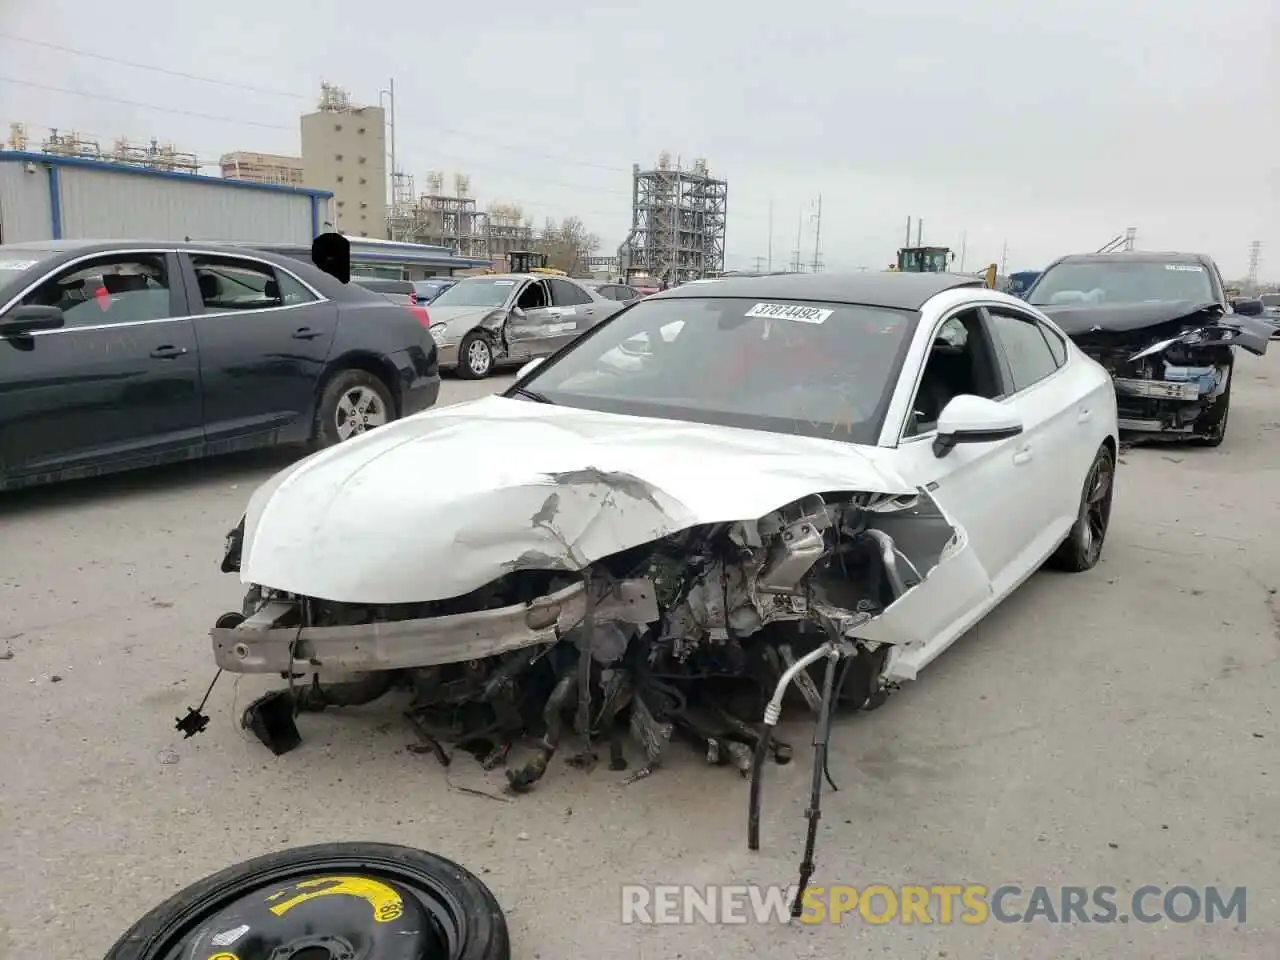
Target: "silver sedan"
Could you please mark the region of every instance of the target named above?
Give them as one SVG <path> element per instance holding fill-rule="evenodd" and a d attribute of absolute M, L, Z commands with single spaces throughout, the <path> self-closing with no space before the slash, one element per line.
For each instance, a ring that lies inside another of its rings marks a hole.
<path fill-rule="evenodd" d="M 521 364 L 533 358 L 546 358 L 628 304 L 607 298 L 577 281 L 565 277 L 530 274 L 479 275 L 461 280 L 429 304 L 430 332 L 437 345 L 441 369 L 454 370 L 464 379 L 481 379 L 490 375 L 496 367 Z"/>

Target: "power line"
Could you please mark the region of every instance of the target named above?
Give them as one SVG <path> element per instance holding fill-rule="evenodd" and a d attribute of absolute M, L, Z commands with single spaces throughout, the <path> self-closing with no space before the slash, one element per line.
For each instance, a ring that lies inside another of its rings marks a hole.
<path fill-rule="evenodd" d="M 0 82 L 71 95 L 143 109 L 207 120 L 225 122 L 261 128 L 294 131 L 295 127 L 211 114 L 207 114 L 176 108 L 169 108 L 153 104 L 117 98 L 102 94 L 43 84 L 32 81 L 0 76 Z"/>
<path fill-rule="evenodd" d="M 81 49 L 40 41 L 0 32 L 0 38 L 42 47 L 73 55 L 162 74 L 262 95 L 304 101 L 309 99 L 303 95 L 258 87 L 151 65 L 121 58 L 112 57 Z M 482 135 L 430 121 L 423 121 L 436 133 L 446 133 L 474 140 L 511 151 L 573 165 L 613 172 L 631 174 L 631 168 L 582 160 L 561 155 L 541 152 L 520 145 L 507 143 Z M 112 98 L 10 78 L 0 78 L 7 82 L 107 100 Z M 206 119 L 215 119 L 255 126 L 295 130 L 296 127 L 257 123 L 230 118 L 188 114 Z M 135 102 L 116 100 L 121 104 L 173 113 L 173 109 Z M 621 191 L 629 196 L 631 191 Z"/>
<path fill-rule="evenodd" d="M 112 97 L 106 95 L 43 84 L 9 77 L 0 76 L 0 83 L 9 83 L 143 109 L 206 120 L 293 132 L 295 127 L 247 120 L 242 118 L 203 113 Z M 604 194 L 632 198 L 631 189 L 620 189 L 560 180 L 535 173 L 460 156 L 443 156 L 436 154 L 437 159 L 459 166 L 471 167 L 514 176 L 530 181 L 587 193 Z M 734 211 L 733 217 L 758 221 L 765 216 L 758 213 Z M 219 155 L 229 151 L 208 151 Z M 551 155 L 544 155 L 549 159 L 558 159 Z M 214 166 L 213 162 L 201 166 Z M 607 215 L 617 215 L 616 211 Z"/>
<path fill-rule="evenodd" d="M 263 95 L 292 98 L 302 100 L 307 99 L 299 94 L 261 88 L 249 85 L 136 62 L 48 42 L 0 32 L 0 39 L 26 44 L 99 61 L 159 73 L 164 75 L 206 83 Z"/>
<path fill-rule="evenodd" d="M 249 85 L 109 56 L 86 50 L 0 32 L 0 39 L 37 46 L 76 56 L 257 94 L 304 101 L 309 99 L 303 95 Z M 104 101 L 139 109 L 147 109 L 169 114 L 267 129 L 297 131 L 297 125 L 274 124 L 235 117 L 207 114 L 55 86 L 9 77 L 0 77 L 1 82 Z M 520 145 L 506 143 L 483 135 L 437 123 L 433 120 L 419 120 L 422 126 L 430 128 L 432 132 L 450 134 L 512 152 L 565 164 L 608 172 L 631 175 L 633 168 L 599 163 L 533 150 Z M 488 165 L 490 170 L 518 175 L 527 179 L 588 191 L 632 197 L 632 190 L 583 186 L 544 178 L 511 168 Z M 764 219 L 761 215 L 736 210 L 733 216 L 748 219 Z M 485 168 L 485 163 L 463 159 L 464 164 Z"/>

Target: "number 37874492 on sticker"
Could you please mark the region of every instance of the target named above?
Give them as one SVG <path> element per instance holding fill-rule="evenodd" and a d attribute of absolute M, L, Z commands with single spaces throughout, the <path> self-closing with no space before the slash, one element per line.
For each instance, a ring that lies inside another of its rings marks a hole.
<path fill-rule="evenodd" d="M 783 319 L 806 323 L 821 324 L 832 315 L 834 310 L 797 304 L 767 303 L 756 303 L 744 316 L 758 318 Z"/>

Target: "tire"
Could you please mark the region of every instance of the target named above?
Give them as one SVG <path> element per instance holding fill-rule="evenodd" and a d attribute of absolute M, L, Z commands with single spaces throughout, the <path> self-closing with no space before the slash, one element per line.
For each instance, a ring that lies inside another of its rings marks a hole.
<path fill-rule="evenodd" d="M 488 888 L 472 873 L 445 858 L 404 846 L 373 843 L 330 843 L 296 848 L 255 858 L 232 866 L 188 886 L 147 913 L 116 942 L 103 960 L 160 960 L 168 956 L 236 957 L 236 937 L 254 932 L 252 956 L 296 955 L 340 957 L 354 955 L 374 960 L 422 960 L 439 957 L 449 960 L 510 960 L 510 946 L 505 916 Z M 327 876 L 353 879 L 390 894 L 390 898 L 370 899 L 367 891 L 339 897 L 315 893 L 319 880 Z M 311 879 L 310 896 L 282 900 L 271 895 Z M 352 941 L 372 947 L 368 954 L 352 949 Z M 321 953 L 304 948 L 327 946 L 334 950 Z M 450 943 L 445 945 L 432 930 L 441 930 Z M 361 927 L 352 937 L 345 931 Z"/>
<path fill-rule="evenodd" d="M 1196 425 L 1198 429 L 1204 431 L 1204 435 L 1193 438 L 1192 443 L 1197 446 L 1212 448 L 1220 447 L 1225 439 L 1228 421 L 1232 383 L 1228 381 L 1227 389 L 1215 400 L 1213 404 L 1201 417 Z"/>
<path fill-rule="evenodd" d="M 1076 573 L 1091 570 L 1100 559 L 1108 529 L 1114 490 L 1115 456 L 1105 443 L 1098 451 L 1086 476 L 1076 521 L 1067 537 L 1050 558 L 1049 565 L 1056 569 Z"/>
<path fill-rule="evenodd" d="M 357 368 L 337 371 L 326 383 L 321 393 L 313 426 L 313 443 L 318 448 L 329 447 L 395 419 L 395 408 L 391 392 L 383 381 L 369 372 Z M 362 421 L 352 423 L 353 408 L 366 401 L 370 403 Z"/>
<path fill-rule="evenodd" d="M 474 329 L 464 337 L 459 346 L 457 373 L 461 379 L 478 380 L 487 378 L 493 372 L 494 362 L 492 343 L 484 332 Z"/>

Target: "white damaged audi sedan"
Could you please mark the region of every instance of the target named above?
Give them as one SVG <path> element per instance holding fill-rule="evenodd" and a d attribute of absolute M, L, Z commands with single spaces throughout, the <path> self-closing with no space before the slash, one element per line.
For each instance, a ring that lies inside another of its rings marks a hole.
<path fill-rule="evenodd" d="M 546 360 L 531 362 L 505 393 L 413 415 L 300 461 L 259 488 L 227 542 L 223 565 L 249 588 L 243 610 L 224 615 L 212 631 L 214 661 L 225 671 L 290 675 L 288 694 L 298 709 L 369 701 L 397 685 L 413 689 L 412 711 L 442 739 L 486 741 L 497 758 L 525 733 L 539 736 L 537 757 L 507 775 L 524 788 L 544 773 L 570 711 L 585 738 L 630 730 L 650 771 L 674 730 L 707 747 L 708 759 L 746 769 L 758 714 L 747 717 L 707 678 L 728 678 L 767 695 L 792 682 L 819 715 L 829 700 L 869 709 L 921 670 L 1046 562 L 1079 573 L 1097 564 L 1107 534 L 1117 456 L 1116 400 L 1110 377 L 1036 308 L 963 275 L 859 273 L 733 278 L 686 285 L 637 301 Z M 245 719 L 273 749 L 297 744 L 293 710 Z M 822 647 L 845 663 L 836 688 L 809 673 Z M 695 719 L 709 703 L 717 720 Z"/>

